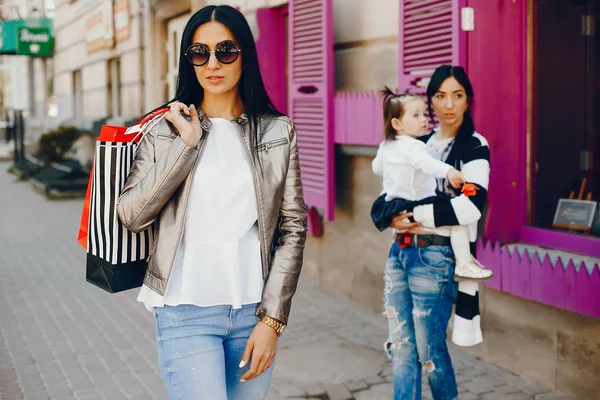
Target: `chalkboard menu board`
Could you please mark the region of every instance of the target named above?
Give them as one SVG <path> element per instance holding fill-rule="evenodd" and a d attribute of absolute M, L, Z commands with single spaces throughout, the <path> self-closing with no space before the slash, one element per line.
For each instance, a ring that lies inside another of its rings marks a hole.
<path fill-rule="evenodd" d="M 553 225 L 555 227 L 567 229 L 580 230 L 586 231 L 590 230 L 597 207 L 597 202 L 593 201 L 566 199 L 559 199 L 554 218 Z"/>

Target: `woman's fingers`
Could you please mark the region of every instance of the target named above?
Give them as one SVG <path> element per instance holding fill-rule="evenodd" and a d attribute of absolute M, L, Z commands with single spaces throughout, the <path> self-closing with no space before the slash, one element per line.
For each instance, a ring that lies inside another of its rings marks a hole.
<path fill-rule="evenodd" d="M 190 112 L 189 115 L 191 118 L 191 123 L 195 131 L 199 134 L 200 134 L 201 130 L 198 111 L 197 111 L 196 107 L 192 104 L 189 109 Z"/>
<path fill-rule="evenodd" d="M 186 105 L 178 101 L 176 101 L 169 104 L 170 110 L 173 112 L 181 112 L 183 111 L 186 115 L 190 115 L 190 108 Z"/>
<path fill-rule="evenodd" d="M 412 222 L 407 218 L 413 215 L 413 213 L 402 213 L 392 219 L 392 222 L 391 227 L 392 227 L 398 230 L 407 230 L 413 228 L 419 227 L 421 223 L 417 222 Z"/>
<path fill-rule="evenodd" d="M 199 115 L 195 106 L 195 105 L 192 104 L 189 108 L 189 114 L 192 120 L 199 120 Z"/>

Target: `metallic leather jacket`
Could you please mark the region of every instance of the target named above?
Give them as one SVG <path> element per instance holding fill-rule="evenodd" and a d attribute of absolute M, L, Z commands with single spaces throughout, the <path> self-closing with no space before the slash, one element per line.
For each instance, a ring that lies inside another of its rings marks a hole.
<path fill-rule="evenodd" d="M 265 284 L 257 314 L 265 314 L 286 324 L 302 267 L 307 223 L 300 171 L 296 129 L 288 117 L 261 117 L 257 144 L 250 131 L 248 119 L 244 115 L 232 121 L 239 128 L 239 136 L 247 152 L 248 160 L 252 170 L 258 210 L 258 222 L 263 270 Z M 119 217 L 126 228 L 134 232 L 140 232 L 155 223 L 155 234 L 149 258 L 144 284 L 163 296 L 182 236 L 193 175 L 211 127 L 211 121 L 199 110 L 202 132 L 197 148 L 189 147 L 179 136 L 173 125 L 164 120 L 164 114 L 147 124 L 149 130 L 139 144 L 132 168 L 118 202 L 117 208 Z"/>

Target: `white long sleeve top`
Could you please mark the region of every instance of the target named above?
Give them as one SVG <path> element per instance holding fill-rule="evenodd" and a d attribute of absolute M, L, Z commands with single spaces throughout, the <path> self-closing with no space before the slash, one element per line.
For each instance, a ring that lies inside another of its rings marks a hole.
<path fill-rule="evenodd" d="M 437 182 L 435 178 L 445 178 L 451 166 L 440 160 L 436 159 L 429 154 L 426 144 L 414 138 L 407 136 L 396 136 L 396 140 L 385 140 L 380 144 L 375 158 L 372 163 L 373 173 L 383 176 L 383 189 L 381 193 L 386 193 L 386 201 L 396 198 L 402 198 L 408 200 L 417 200 L 436 195 Z"/>

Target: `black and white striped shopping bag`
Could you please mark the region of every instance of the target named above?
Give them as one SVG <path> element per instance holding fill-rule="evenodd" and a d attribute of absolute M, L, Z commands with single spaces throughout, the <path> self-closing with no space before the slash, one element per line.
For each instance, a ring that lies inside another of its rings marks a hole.
<path fill-rule="evenodd" d="M 129 174 L 135 155 L 139 141 L 143 139 L 145 133 L 151 129 L 153 122 L 146 123 L 148 119 L 130 128 L 103 125 L 97 142 L 94 164 L 91 174 L 83 212 L 79 238 L 83 246 L 83 238 L 87 251 L 86 280 L 91 283 L 109 292 L 114 293 L 142 286 L 154 234 L 152 226 L 139 233 L 128 231 L 122 224 L 117 213 L 117 200 Z"/>

